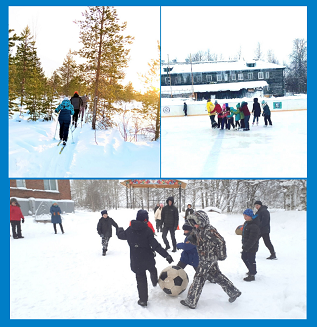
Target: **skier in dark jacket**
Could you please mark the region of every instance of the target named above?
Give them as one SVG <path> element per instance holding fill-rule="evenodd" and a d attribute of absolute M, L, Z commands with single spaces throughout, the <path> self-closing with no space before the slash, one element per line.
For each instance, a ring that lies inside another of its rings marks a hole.
<path fill-rule="evenodd" d="M 50 209 L 51 217 L 51 221 L 53 224 L 55 234 L 57 234 L 56 224 L 59 224 L 60 228 L 62 232 L 63 235 L 64 233 L 63 227 L 62 225 L 61 214 L 61 210 L 57 203 L 58 202 L 53 202 L 53 203 Z"/>
<path fill-rule="evenodd" d="M 240 112 L 243 112 L 244 116 L 244 122 L 245 128 L 242 130 L 247 131 L 249 131 L 250 130 L 249 125 L 250 114 L 247 104 L 247 102 L 243 101 L 241 104 Z"/>
<path fill-rule="evenodd" d="M 74 115 L 74 108 L 73 106 L 67 97 L 65 97 L 61 104 L 55 109 L 56 114 L 60 111 L 60 113 L 58 119 L 60 126 L 60 142 L 64 141 L 63 142 L 63 145 L 67 145 L 66 144 L 68 137 L 69 130 L 69 126 L 71 122 L 71 115 Z"/>
<path fill-rule="evenodd" d="M 108 248 L 108 244 L 110 239 L 112 236 L 112 226 L 116 228 L 116 230 L 118 229 L 118 225 L 117 224 L 113 219 L 108 216 L 107 211 L 108 210 L 104 210 L 100 212 L 102 216 L 100 219 L 97 225 L 97 231 L 100 236 L 102 239 L 102 246 L 103 248 L 102 255 L 105 256 Z"/>
<path fill-rule="evenodd" d="M 150 273 L 151 282 L 153 286 L 156 286 L 158 282 L 158 277 L 157 270 L 155 266 L 154 251 L 158 253 L 170 263 L 173 262 L 172 257 L 161 246 L 154 237 L 152 230 L 147 226 L 148 218 L 148 212 L 145 210 L 139 210 L 137 214 L 136 219 L 131 221 L 131 226 L 125 230 L 122 228 L 118 228 L 117 235 L 120 240 L 127 240 L 130 247 L 130 262 L 131 270 L 136 274 L 137 286 L 139 297 L 138 304 L 144 307 L 147 306 L 148 296 L 148 289 L 146 273 L 147 269 Z"/>
<path fill-rule="evenodd" d="M 256 213 L 259 218 L 260 224 L 261 234 L 260 238 L 262 237 L 266 247 L 268 248 L 270 252 L 270 256 L 266 259 L 276 259 L 276 254 L 273 246 L 270 239 L 270 213 L 267 206 L 263 205 L 261 201 L 256 201 L 254 204 L 257 211 Z"/>
<path fill-rule="evenodd" d="M 262 101 L 263 113 L 265 124 L 265 128 L 269 122 L 270 126 L 272 126 L 271 116 L 271 112 L 268 105 L 265 101 L 265 100 Z"/>
<path fill-rule="evenodd" d="M 83 102 L 77 91 L 75 91 L 73 96 L 70 100 L 70 101 L 74 108 L 74 112 L 73 120 L 72 124 L 74 125 L 75 123 L 75 129 L 77 126 L 77 122 L 80 109 L 81 106 L 83 106 Z"/>
<path fill-rule="evenodd" d="M 161 222 L 163 230 L 162 235 L 163 240 L 166 246 L 165 249 L 166 250 L 170 249 L 169 243 L 167 239 L 167 234 L 169 231 L 171 236 L 173 247 L 173 248 L 172 252 L 176 252 L 176 247 L 175 230 L 177 229 L 179 221 L 179 217 L 178 210 L 173 204 L 174 204 L 174 198 L 172 197 L 168 197 L 166 201 L 167 205 L 163 207 L 161 215 Z"/>
<path fill-rule="evenodd" d="M 189 215 L 191 214 L 195 212 L 194 211 L 192 208 L 191 204 L 189 204 L 188 203 L 187 208 L 185 212 L 185 224 L 188 216 Z"/>
<path fill-rule="evenodd" d="M 252 125 L 253 124 L 254 125 L 256 119 L 257 122 L 257 126 L 258 124 L 259 118 L 261 115 L 261 108 L 259 103 L 258 102 L 258 98 L 254 98 L 254 100 L 252 112 L 254 116 L 253 121 Z"/>
<path fill-rule="evenodd" d="M 196 308 L 198 302 L 204 285 L 209 276 L 213 278 L 214 282 L 220 285 L 224 291 L 228 294 L 230 303 L 234 302 L 241 294 L 241 293 L 226 276 L 222 274 L 218 266 L 218 260 L 226 260 L 226 250 L 225 241 L 221 235 L 217 231 L 214 227 L 210 225 L 208 216 L 203 210 L 198 210 L 188 217 L 188 221 L 191 226 L 194 227 L 193 231 L 188 237 L 188 241 L 195 245 L 196 245 L 199 257 L 199 264 L 192 284 L 189 289 L 188 294 L 186 299 L 181 301 L 180 303 L 192 309 Z"/>

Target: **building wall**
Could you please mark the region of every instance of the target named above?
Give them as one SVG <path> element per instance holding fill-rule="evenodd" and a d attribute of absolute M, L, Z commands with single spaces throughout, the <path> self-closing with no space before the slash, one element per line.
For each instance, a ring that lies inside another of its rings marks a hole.
<path fill-rule="evenodd" d="M 57 180 L 58 186 L 58 191 L 54 191 L 44 190 L 44 180 L 42 179 L 30 180 L 32 179 L 25 179 L 26 188 L 16 188 L 16 180 L 11 178 L 10 183 L 10 197 L 28 198 L 32 197 L 37 198 L 47 199 L 64 200 L 71 200 L 70 181 L 65 179 L 61 180 Z"/>

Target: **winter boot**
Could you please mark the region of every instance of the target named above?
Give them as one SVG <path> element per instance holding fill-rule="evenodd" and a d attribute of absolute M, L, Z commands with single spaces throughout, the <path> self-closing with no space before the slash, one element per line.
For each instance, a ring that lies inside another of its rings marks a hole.
<path fill-rule="evenodd" d="M 16 236 L 13 236 L 13 239 L 18 239 L 20 237 Z"/>
<path fill-rule="evenodd" d="M 245 280 L 243 281 L 249 281 L 247 282 L 254 281 L 255 281 L 255 276 L 250 274 L 251 275 L 249 275 L 243 279 Z"/>
<path fill-rule="evenodd" d="M 192 309 L 195 309 L 195 307 L 191 306 L 188 304 L 187 304 L 185 300 L 181 300 L 180 303 L 183 305 L 188 307 Z"/>
<path fill-rule="evenodd" d="M 274 253 L 272 254 L 267 258 L 266 259 L 272 260 L 277 259 L 276 256 L 276 254 Z"/>
<path fill-rule="evenodd" d="M 229 298 L 229 302 L 232 303 L 243 293 L 239 292 L 237 294 Z"/>
<path fill-rule="evenodd" d="M 165 250 L 171 249 L 170 248 L 170 246 L 168 245 L 166 245 Z"/>
<path fill-rule="evenodd" d="M 172 252 L 176 252 L 178 250 L 175 248 L 173 248 Z"/>
<path fill-rule="evenodd" d="M 147 303 L 145 300 L 145 302 L 140 300 L 139 299 L 137 303 L 141 306 L 143 307 L 147 307 Z"/>
<path fill-rule="evenodd" d="M 21 235 L 19 236 L 17 237 L 19 238 L 23 238 L 25 237 Z"/>
<path fill-rule="evenodd" d="M 102 254 L 104 256 L 106 256 L 107 249 L 103 249 Z"/>

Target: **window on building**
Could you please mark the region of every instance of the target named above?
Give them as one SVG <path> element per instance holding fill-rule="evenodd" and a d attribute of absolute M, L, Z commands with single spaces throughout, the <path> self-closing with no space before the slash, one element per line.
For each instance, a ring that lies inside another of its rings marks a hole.
<path fill-rule="evenodd" d="M 195 76 L 195 82 L 197 83 L 201 83 L 202 81 L 202 76 Z"/>
<path fill-rule="evenodd" d="M 224 74 L 224 81 L 228 81 L 228 74 Z"/>
<path fill-rule="evenodd" d="M 212 75 L 206 75 L 206 80 L 207 82 L 211 82 L 212 80 Z"/>
<path fill-rule="evenodd" d="M 270 76 L 269 72 L 266 72 L 265 75 L 265 79 L 269 79 L 270 78 L 269 74 Z"/>
<path fill-rule="evenodd" d="M 258 75 L 258 79 L 264 79 L 264 75 L 263 72 L 259 72 Z"/>
<path fill-rule="evenodd" d="M 26 188 L 26 184 L 24 179 L 17 179 L 16 182 L 16 187 L 19 188 Z"/>
<path fill-rule="evenodd" d="M 165 77 L 165 83 L 169 85 L 170 85 L 170 77 Z"/>
<path fill-rule="evenodd" d="M 241 74 L 238 74 L 238 80 L 243 80 L 244 78 L 243 77 L 243 73 L 239 73 Z"/>
<path fill-rule="evenodd" d="M 57 180 L 52 179 L 52 180 L 50 179 L 48 180 L 44 180 L 44 190 L 57 191 L 58 191 L 58 185 Z"/>
<path fill-rule="evenodd" d="M 234 81 L 236 80 L 236 74 L 231 74 L 231 80 Z"/>
<path fill-rule="evenodd" d="M 177 76 L 175 80 L 176 85 L 177 84 L 181 84 L 182 80 L 181 76 Z"/>
<path fill-rule="evenodd" d="M 251 80 L 253 79 L 253 73 L 251 72 L 249 73 L 248 74 L 248 79 Z"/>
<path fill-rule="evenodd" d="M 218 83 L 220 81 L 222 81 L 222 75 L 221 74 L 217 74 L 217 79 Z"/>

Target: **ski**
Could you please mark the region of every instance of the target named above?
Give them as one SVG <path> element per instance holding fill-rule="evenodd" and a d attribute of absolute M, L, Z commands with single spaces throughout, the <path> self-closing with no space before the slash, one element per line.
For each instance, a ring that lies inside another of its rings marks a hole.
<path fill-rule="evenodd" d="M 57 145 L 58 147 L 62 141 L 63 140 L 60 140 Z"/>
<path fill-rule="evenodd" d="M 60 151 L 59 154 L 61 154 L 66 145 L 63 145 L 63 146 Z"/>

